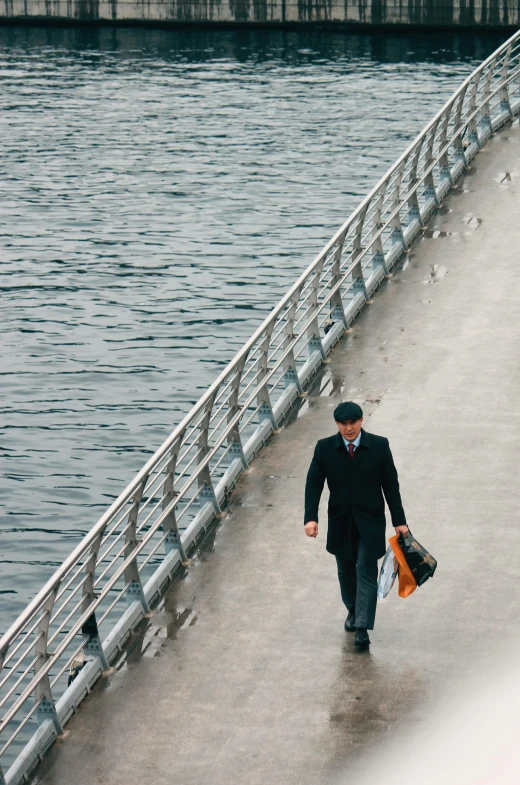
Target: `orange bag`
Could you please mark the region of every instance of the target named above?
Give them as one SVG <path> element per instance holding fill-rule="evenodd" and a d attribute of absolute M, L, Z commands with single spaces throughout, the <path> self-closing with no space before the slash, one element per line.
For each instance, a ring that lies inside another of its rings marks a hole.
<path fill-rule="evenodd" d="M 398 539 L 398 534 L 389 539 L 389 543 L 394 553 L 399 564 L 398 583 L 398 593 L 400 597 L 405 598 L 411 595 L 417 587 L 416 581 L 410 568 L 407 563 L 403 552 L 397 541 Z"/>

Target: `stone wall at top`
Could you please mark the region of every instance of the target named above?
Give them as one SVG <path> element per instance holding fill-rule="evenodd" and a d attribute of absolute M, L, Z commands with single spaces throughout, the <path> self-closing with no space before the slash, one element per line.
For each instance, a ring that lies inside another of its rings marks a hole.
<path fill-rule="evenodd" d="M 293 25 L 313 23 L 347 25 L 407 25 L 431 27 L 518 27 L 520 0 L 0 0 L 0 22 L 21 20 L 32 21 L 90 23 L 94 22 L 169 25 L 182 23 L 256 25 Z"/>

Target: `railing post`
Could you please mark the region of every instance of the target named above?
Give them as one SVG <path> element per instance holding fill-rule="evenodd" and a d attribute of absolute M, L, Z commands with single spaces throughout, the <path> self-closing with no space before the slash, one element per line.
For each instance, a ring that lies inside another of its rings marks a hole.
<path fill-rule="evenodd" d="M 464 101 L 467 94 L 468 85 L 465 87 L 459 95 L 454 114 L 454 124 L 455 134 L 452 142 L 454 150 L 454 160 L 456 161 L 461 160 L 465 168 L 466 168 L 468 164 L 464 150 L 462 138 L 462 113 Z"/>
<path fill-rule="evenodd" d="M 145 488 L 148 481 L 149 475 L 145 475 L 134 494 L 126 526 L 124 558 L 126 560 L 131 557 L 137 546 L 137 523 L 140 505 Z M 127 602 L 129 605 L 137 599 L 141 602 L 145 613 L 149 613 L 150 609 L 146 600 L 141 580 L 136 556 L 125 567 L 124 574 L 124 579 L 125 583 L 128 587 L 126 593 Z"/>
<path fill-rule="evenodd" d="M 170 457 L 165 470 L 165 480 L 163 486 L 163 491 L 162 510 L 164 511 L 172 502 L 176 498 L 177 494 L 175 490 L 175 474 L 178 455 L 182 444 L 183 432 L 171 448 Z M 166 554 L 174 550 L 178 550 L 182 561 L 186 562 L 187 558 L 178 528 L 176 514 L 176 505 L 172 505 L 171 509 L 167 514 L 162 523 L 162 529 L 166 533 L 165 546 Z"/>
<path fill-rule="evenodd" d="M 267 327 L 264 337 L 261 342 L 258 363 L 259 372 L 258 373 L 258 382 L 257 405 L 259 408 L 258 416 L 260 421 L 269 420 L 276 431 L 278 426 L 273 411 L 270 399 L 267 383 L 262 384 L 262 382 L 268 374 L 268 361 L 270 342 L 274 324 L 270 323 Z"/>
<path fill-rule="evenodd" d="M 513 45 L 511 44 L 508 48 L 505 55 L 501 70 L 501 74 L 500 77 L 502 82 L 502 86 L 500 92 L 500 105 L 501 111 L 506 111 L 511 118 L 512 116 L 511 106 L 510 104 L 507 80 L 509 68 L 509 64 Z"/>
<path fill-rule="evenodd" d="M 216 516 L 220 516 L 221 510 L 214 489 L 209 463 L 198 474 L 199 497 L 201 501 L 201 505 L 206 501 L 212 504 Z M 208 439 L 211 414 L 217 392 L 216 390 L 206 404 L 204 415 L 199 426 L 198 453 L 199 464 L 204 460 L 209 451 Z"/>
<path fill-rule="evenodd" d="M 432 126 L 426 147 L 424 166 L 425 171 L 431 169 L 425 177 L 424 179 L 426 186 L 424 193 L 425 197 L 433 197 L 433 198 L 437 207 L 440 203 L 434 180 L 433 166 L 434 162 L 433 151 L 434 144 L 440 119 Z"/>
<path fill-rule="evenodd" d="M 321 338 L 317 316 L 316 312 L 318 307 L 318 295 L 320 282 L 324 259 L 322 259 L 315 269 L 311 279 L 311 289 L 308 297 L 310 314 L 315 315 L 307 329 L 308 343 L 308 350 L 310 355 L 318 349 L 324 362 L 326 359 L 326 355 Z"/>
<path fill-rule="evenodd" d="M 294 340 L 294 321 L 300 294 L 300 289 L 293 296 L 288 306 L 285 319 L 284 334 L 282 345 L 282 354 L 285 354 L 287 347 L 291 345 Z M 303 394 L 303 389 L 298 374 L 294 354 L 292 347 L 287 353 L 283 361 L 284 383 L 286 388 L 292 384 L 296 384 L 299 394 Z"/>
<path fill-rule="evenodd" d="M 346 236 L 346 231 L 341 234 L 338 240 L 337 246 L 334 252 L 334 257 L 330 272 L 330 285 L 332 290 L 337 285 L 341 278 L 341 269 L 340 271 L 342 253 Z M 348 329 L 348 322 L 346 317 L 340 287 L 331 295 L 330 303 L 331 309 L 330 316 L 333 323 L 339 321 L 343 322 L 345 329 Z"/>
<path fill-rule="evenodd" d="M 392 230 L 390 236 L 392 244 L 396 243 L 400 243 L 405 251 L 407 246 L 403 234 L 400 213 L 401 203 L 400 192 L 403 173 L 404 163 L 403 163 L 396 174 L 390 198 L 389 212 L 394 214 L 390 220 L 390 226 Z"/>
<path fill-rule="evenodd" d="M 496 58 L 490 62 L 488 72 L 484 81 L 481 105 L 481 109 L 483 113 L 480 119 L 481 126 L 488 128 L 491 136 L 493 131 L 490 114 L 489 101 L 491 83 L 494 75 L 494 71 L 496 62 Z"/>
<path fill-rule="evenodd" d="M 86 643 L 83 649 L 83 654 L 85 655 L 99 658 L 103 670 L 108 670 L 110 666 L 105 656 L 100 637 L 95 613 L 93 612 L 82 627 L 82 633 L 86 639 Z"/>
<path fill-rule="evenodd" d="M 85 612 L 95 599 L 95 578 L 97 562 L 103 536 L 105 528 L 96 537 L 90 547 L 89 555 L 85 563 L 85 568 L 86 578 L 83 585 L 83 596 L 81 608 L 82 615 Z M 109 666 L 103 650 L 96 619 L 94 611 L 82 627 L 82 633 L 87 640 L 83 649 L 83 656 L 99 657 L 103 670 L 107 670 Z"/>
<path fill-rule="evenodd" d="M 36 661 L 34 667 L 35 677 L 45 667 L 48 657 L 48 640 L 50 620 L 59 585 L 57 583 L 49 595 L 43 606 L 43 613 L 39 623 L 35 651 Z M 57 714 L 50 683 L 49 673 L 47 671 L 41 678 L 35 688 L 35 700 L 39 705 L 36 711 L 39 724 L 49 719 L 53 722 L 57 733 L 62 734 L 63 730 Z"/>
<path fill-rule="evenodd" d="M 408 209 L 408 223 L 414 220 L 418 221 L 421 228 L 425 226 L 421 215 L 417 190 L 416 185 L 418 181 L 417 172 L 419 160 L 423 145 L 422 140 L 417 146 L 412 157 L 408 180 L 409 191 L 407 199 Z"/>
<path fill-rule="evenodd" d="M 441 150 L 447 147 L 447 137 L 449 121 L 453 106 L 453 102 L 446 110 L 441 124 L 440 125 L 439 148 Z M 448 151 L 446 150 L 439 157 L 440 170 L 439 173 L 441 179 L 447 179 L 451 188 L 454 184 L 448 158 Z"/>
<path fill-rule="evenodd" d="M 354 232 L 353 245 L 350 262 L 358 261 L 352 270 L 352 292 L 354 296 L 360 291 L 363 293 L 365 300 L 369 300 L 364 275 L 360 258 L 364 249 L 362 245 L 362 236 L 366 214 L 368 209 L 368 203 L 358 216 Z"/>
<path fill-rule="evenodd" d="M 381 219 L 383 202 L 386 191 L 386 186 L 381 189 L 376 199 L 374 212 L 372 218 L 372 240 L 371 244 L 372 262 L 373 268 L 382 267 L 386 276 L 390 273 L 387 265 L 382 243 L 382 237 L 381 233 L 382 223 Z"/>
<path fill-rule="evenodd" d="M 468 125 L 468 144 L 476 144 L 478 149 L 481 147 L 475 113 L 476 109 L 478 89 L 480 83 L 481 71 L 476 75 L 471 89 L 469 105 L 468 104 L 467 114 L 469 118 Z"/>
<path fill-rule="evenodd" d="M 243 372 L 247 358 L 245 354 L 237 366 L 231 384 L 231 391 L 228 400 L 228 407 L 227 422 L 230 423 L 236 416 L 240 409 L 239 401 L 240 387 Z M 241 461 L 243 469 L 246 470 L 248 466 L 243 447 L 240 431 L 240 422 L 237 421 L 230 432 L 227 438 L 227 442 L 229 446 L 229 453 L 232 457 L 236 457 Z"/>

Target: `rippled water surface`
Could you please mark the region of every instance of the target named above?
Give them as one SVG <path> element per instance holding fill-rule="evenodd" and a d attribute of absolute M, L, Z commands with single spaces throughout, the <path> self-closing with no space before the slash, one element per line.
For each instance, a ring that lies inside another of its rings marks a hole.
<path fill-rule="evenodd" d="M 96 31 L 0 28 L 0 204 L 2 384 L 1 411 L 0 631 L 5 628 L 160 443 L 363 196 L 468 73 L 501 42 L 497 37 L 352 35 L 243 32 Z"/>

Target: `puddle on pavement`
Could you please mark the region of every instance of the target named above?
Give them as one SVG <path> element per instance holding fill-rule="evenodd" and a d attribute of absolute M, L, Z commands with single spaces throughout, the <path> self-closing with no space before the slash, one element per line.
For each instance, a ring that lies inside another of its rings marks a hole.
<path fill-rule="evenodd" d="M 483 224 L 483 219 L 471 214 L 467 214 L 464 219 L 465 223 L 473 230 L 477 229 Z"/>
<path fill-rule="evenodd" d="M 143 657 L 160 657 L 168 642 L 176 639 L 180 633 L 195 625 L 198 618 L 198 613 L 190 607 L 183 607 L 171 609 L 165 606 L 158 616 L 157 620 L 152 619 L 146 631 L 142 642 L 140 656 Z"/>
<path fill-rule="evenodd" d="M 428 279 L 424 280 L 423 283 L 427 284 L 434 283 L 446 277 L 449 271 L 445 266 L 436 264 L 431 266 L 429 275 Z"/>
<path fill-rule="evenodd" d="M 460 232 L 447 231 L 436 229 L 427 229 L 423 231 L 423 236 L 430 239 L 436 239 L 460 235 Z M 462 221 L 473 231 L 479 228 L 483 224 L 483 219 L 471 214 L 467 214 Z M 468 232 L 464 233 L 468 235 Z"/>
<path fill-rule="evenodd" d="M 306 414 L 313 405 L 316 399 L 326 396 L 340 395 L 343 391 L 345 382 L 345 378 L 343 374 L 338 373 L 330 368 L 322 368 L 319 373 L 314 383 L 307 393 L 301 400 L 301 404 L 296 412 L 291 416 L 291 413 L 284 424 L 284 428 L 288 426 L 298 418 Z"/>
<path fill-rule="evenodd" d="M 165 603 L 160 606 L 149 621 L 136 630 L 126 650 L 125 654 L 117 664 L 117 670 L 123 669 L 128 665 L 135 664 L 145 657 L 160 657 L 168 642 L 177 638 L 181 632 L 191 627 L 196 623 L 198 616 L 197 612 L 190 607 L 168 608 Z"/>
<path fill-rule="evenodd" d="M 468 188 L 463 186 L 456 186 L 451 189 L 450 194 L 450 195 L 457 196 L 468 193 L 472 190 Z"/>
<path fill-rule="evenodd" d="M 145 657 L 160 657 L 168 644 L 195 624 L 198 618 L 198 612 L 192 608 L 177 604 L 176 593 L 175 589 L 193 570 L 202 565 L 216 549 L 215 541 L 223 519 L 215 522 L 208 531 L 187 564 L 176 574 L 174 581 L 150 617 L 143 620 L 133 633 L 115 667 L 117 672 L 124 673 L 129 665 L 135 664 Z"/>
<path fill-rule="evenodd" d="M 345 377 L 336 373 L 331 369 L 326 369 L 323 373 L 319 387 L 313 395 L 315 399 L 319 397 L 327 397 L 339 394 L 345 391 L 346 386 L 345 381 Z M 367 392 L 366 388 L 350 387 L 348 391 L 349 396 L 363 398 L 363 404 L 380 404 L 386 391 L 378 392 Z M 301 407 L 298 416 L 308 411 L 308 405 Z M 386 342 L 384 340 L 378 349 L 384 350 Z M 362 368 L 358 374 L 362 376 L 365 372 Z M 403 326 L 400 331 L 405 331 Z"/>
<path fill-rule="evenodd" d="M 253 508 L 258 509 L 259 507 L 266 508 L 273 508 L 275 504 L 267 503 L 260 504 L 256 502 L 240 502 L 237 506 L 245 508 Z M 276 479 L 282 476 L 285 480 L 290 477 L 287 475 L 268 475 L 269 479 Z"/>
<path fill-rule="evenodd" d="M 319 393 L 320 397 L 338 395 L 342 393 L 344 386 L 345 379 L 343 375 L 330 371 L 326 371 L 324 375 L 322 385 Z"/>
<path fill-rule="evenodd" d="M 498 183 L 498 188 L 501 189 L 508 188 L 509 184 L 513 182 L 516 179 L 517 173 L 513 171 L 513 172 L 509 171 L 505 171 L 499 173 L 497 177 L 493 178 L 496 183 Z"/>
<path fill-rule="evenodd" d="M 430 230 L 428 229 L 424 231 L 424 236 L 431 239 L 435 239 L 447 237 L 457 233 L 447 231 L 439 230 Z"/>

